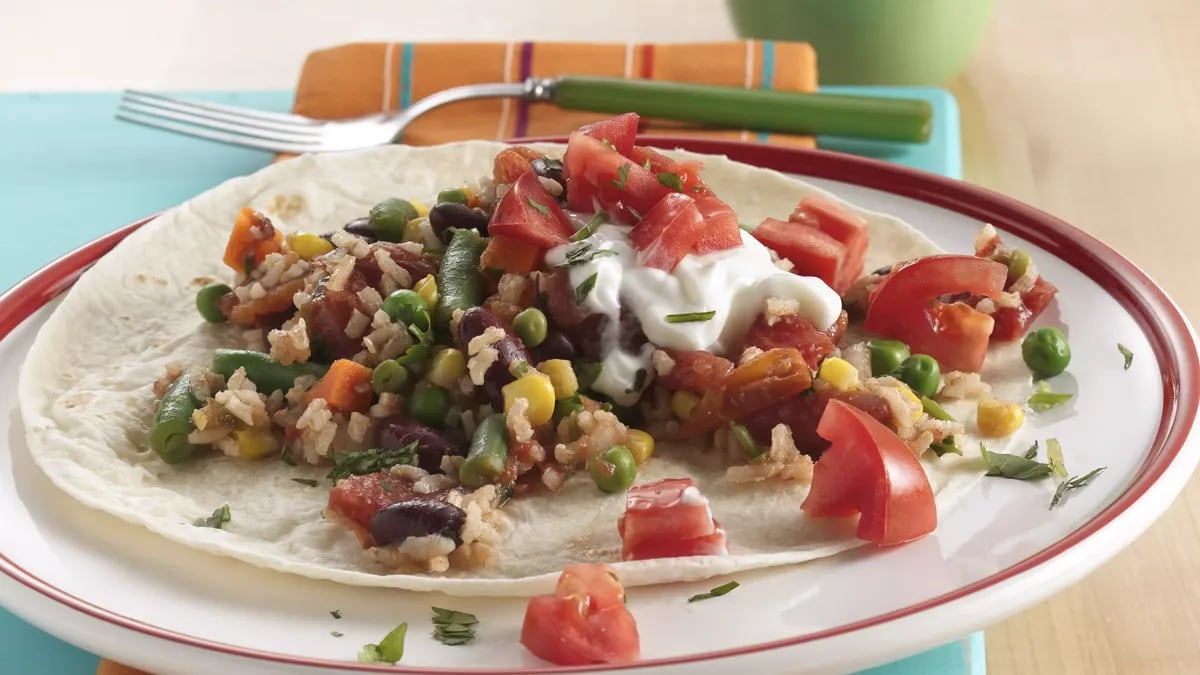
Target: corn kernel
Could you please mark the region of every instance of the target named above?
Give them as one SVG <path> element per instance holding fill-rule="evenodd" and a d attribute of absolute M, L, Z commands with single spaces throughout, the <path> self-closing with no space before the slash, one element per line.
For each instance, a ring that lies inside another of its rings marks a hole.
<path fill-rule="evenodd" d="M 640 466 L 652 456 L 654 449 L 654 438 L 648 433 L 644 431 L 636 429 L 628 429 L 628 437 L 626 445 L 632 454 L 636 463 Z"/>
<path fill-rule="evenodd" d="M 853 365 L 841 358 L 832 357 L 826 359 L 821 363 L 818 373 L 818 378 L 826 382 L 839 391 L 846 391 L 857 388 L 859 384 L 859 376 L 858 371 Z"/>
<path fill-rule="evenodd" d="M 238 458 L 248 460 L 255 460 L 264 458 L 277 452 L 280 448 L 279 441 L 269 431 L 253 429 L 244 430 L 231 432 L 231 436 L 237 441 L 238 453 Z"/>
<path fill-rule="evenodd" d="M 555 403 L 554 388 L 549 378 L 537 371 L 533 372 L 506 385 L 502 389 L 505 412 L 508 412 L 514 402 L 521 397 L 528 401 L 527 416 L 531 424 L 535 426 L 541 425 L 551 420 Z"/>
<path fill-rule="evenodd" d="M 673 414 L 681 420 L 685 420 L 689 418 L 693 410 L 700 401 L 700 397 L 692 392 L 684 391 L 677 391 L 672 394 L 670 405 Z"/>
<path fill-rule="evenodd" d="M 404 225 L 403 232 L 403 240 L 407 242 L 424 243 L 425 239 L 424 233 L 421 226 L 424 221 L 422 218 L 416 218 L 409 221 Z"/>
<path fill-rule="evenodd" d="M 539 364 L 538 369 L 550 379 L 554 387 L 556 399 L 561 399 L 573 396 L 579 388 L 578 380 L 569 361 L 562 359 L 550 359 Z"/>
<path fill-rule="evenodd" d="M 438 351 L 434 356 L 427 377 L 429 381 L 438 386 L 449 389 L 466 373 L 466 358 L 462 351 L 456 348 L 449 348 Z"/>
<path fill-rule="evenodd" d="M 429 274 L 416 282 L 412 289 L 425 300 L 431 312 L 436 307 L 439 299 L 439 292 L 436 279 L 433 274 Z"/>
<path fill-rule="evenodd" d="M 423 203 L 419 201 L 415 200 L 408 200 L 409 202 L 414 208 L 419 217 L 424 217 L 428 215 L 429 211 L 429 207 Z"/>
<path fill-rule="evenodd" d="M 333 245 L 328 241 L 317 235 L 309 233 L 297 233 L 288 236 L 286 240 L 290 249 L 305 260 L 310 261 L 333 250 Z"/>
<path fill-rule="evenodd" d="M 915 423 L 922 416 L 924 409 L 921 399 L 907 386 L 901 386 L 899 388 L 902 395 L 914 404 L 913 412 L 911 413 L 912 419 Z"/>
<path fill-rule="evenodd" d="M 981 435 L 987 437 L 1004 437 L 1010 435 L 1020 429 L 1024 421 L 1024 411 L 1020 405 L 1012 402 L 990 399 L 979 401 L 977 409 L 977 425 Z"/>

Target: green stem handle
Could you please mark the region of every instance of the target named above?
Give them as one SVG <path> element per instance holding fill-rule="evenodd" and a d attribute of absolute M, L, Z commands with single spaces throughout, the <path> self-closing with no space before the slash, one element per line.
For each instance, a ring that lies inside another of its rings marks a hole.
<path fill-rule="evenodd" d="M 582 76 L 562 76 L 555 81 L 553 99 L 559 108 L 614 113 L 635 112 L 642 116 L 692 122 L 708 126 L 814 135 L 821 134 L 890 141 L 925 142 L 929 137 L 932 112 L 930 104 L 923 100 L 776 91 L 643 80 Z"/>

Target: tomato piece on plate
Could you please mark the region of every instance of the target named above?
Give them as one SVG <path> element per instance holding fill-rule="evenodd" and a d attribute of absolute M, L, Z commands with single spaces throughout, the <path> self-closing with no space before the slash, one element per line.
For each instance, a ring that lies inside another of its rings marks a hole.
<path fill-rule="evenodd" d="M 627 113 L 580 127 L 577 131 L 611 145 L 614 150 L 623 156 L 630 157 L 633 149 L 640 117 L 635 113 Z"/>
<path fill-rule="evenodd" d="M 906 342 L 913 353 L 925 353 L 937 359 L 943 371 L 954 370 L 976 372 L 982 367 L 994 323 L 993 318 L 962 303 L 942 303 L 939 298 L 963 293 L 994 298 L 1003 290 L 1008 269 L 1001 263 L 973 256 L 946 254 L 918 258 L 897 266 L 881 282 L 871 298 L 864 327 L 873 333 Z"/>
<path fill-rule="evenodd" d="M 655 174 L 661 183 L 691 196 L 695 196 L 701 193 L 711 193 L 700 177 L 700 172 L 704 164 L 697 160 L 680 160 L 669 157 L 652 148 L 641 146 L 634 146 L 628 156 L 639 165 Z M 675 174 L 673 178 L 663 174 Z M 674 186 L 678 178 L 678 187 Z"/>
<path fill-rule="evenodd" d="M 734 367 L 733 362 L 704 350 L 664 350 L 674 362 L 670 371 L 660 377 L 659 382 L 672 391 L 682 390 L 700 394 L 719 384 Z"/>
<path fill-rule="evenodd" d="M 848 314 L 843 309 L 834 325 L 824 331 L 819 330 L 805 317 L 794 314 L 786 315 L 777 318 L 774 324 L 769 323 L 765 315 L 760 315 L 749 329 L 743 341 L 741 351 L 752 346 L 765 351 L 776 348 L 793 348 L 799 350 L 810 368 L 816 369 L 824 358 L 834 351 L 846 329 L 848 322 Z"/>
<path fill-rule="evenodd" d="M 846 291 L 856 278 L 847 263 L 848 257 L 846 246 L 819 229 L 795 223 L 767 218 L 751 233 L 755 238 L 793 264 L 793 273 L 819 278 L 840 294 Z"/>
<path fill-rule="evenodd" d="M 489 234 L 509 237 L 545 249 L 568 243 L 574 231 L 567 217 L 553 196 L 549 194 L 535 173 L 529 172 L 521 175 L 505 194 L 497 205 L 488 227 Z"/>
<path fill-rule="evenodd" d="M 567 206 L 575 211 L 592 212 L 598 208 L 606 212 L 616 221 L 633 225 L 670 192 L 653 173 L 594 138 L 576 131 L 570 135 L 563 161 L 567 190 Z"/>
<path fill-rule="evenodd" d="M 694 200 L 680 193 L 669 193 L 658 202 L 631 231 L 629 235 L 630 243 L 637 252 L 636 259 L 641 265 L 669 272 L 690 252 L 703 233 L 703 218 Z"/>
<path fill-rule="evenodd" d="M 624 592 L 617 576 L 610 566 L 602 564 L 570 564 L 565 566 L 553 594 L 532 597 L 528 603 L 522 628 L 520 642 L 535 656 L 559 665 L 581 665 L 597 663 L 619 663 L 637 660 L 640 655 L 640 643 L 636 622 L 624 603 Z"/>
<path fill-rule="evenodd" d="M 817 428 L 818 435 L 832 442 L 815 466 L 810 492 L 800 508 L 813 517 L 839 517 L 861 514 L 856 534 L 859 538 L 883 546 L 905 543 L 933 532 L 937 525 L 937 511 L 932 489 L 924 469 L 910 448 L 890 429 L 868 414 L 841 400 L 829 400 Z"/>
<path fill-rule="evenodd" d="M 626 511 L 618 521 L 618 530 L 622 539 L 622 560 L 628 560 L 705 555 L 723 555 L 727 553 L 724 532 L 712 516 L 708 501 L 698 490 L 692 478 L 662 480 L 632 487 L 627 493 Z"/>
<path fill-rule="evenodd" d="M 790 217 L 789 221 L 813 226 L 846 246 L 846 257 L 840 275 L 852 283 L 862 275 L 869 240 L 866 220 L 847 208 L 818 194 L 802 199 Z"/>
<path fill-rule="evenodd" d="M 1017 339 L 1025 335 L 1031 325 L 1045 309 L 1057 294 L 1057 288 L 1043 277 L 1039 276 L 1030 290 L 1020 293 L 1021 302 L 1019 306 L 1014 308 L 1008 307 L 997 308 L 992 315 L 995 323 L 991 336 L 993 340 L 1009 341 Z"/>
<path fill-rule="evenodd" d="M 795 396 L 808 389 L 812 383 L 812 373 L 802 354 L 794 348 L 778 348 L 768 350 L 735 368 L 721 382 L 705 391 L 701 399 L 683 425 L 682 430 L 686 436 L 710 431 L 730 421 L 740 421 L 786 397 Z"/>
<path fill-rule="evenodd" d="M 730 206 L 710 192 L 692 195 L 704 220 L 703 233 L 694 248 L 694 253 L 703 254 L 735 248 L 743 245 L 740 228 L 736 215 Z"/>

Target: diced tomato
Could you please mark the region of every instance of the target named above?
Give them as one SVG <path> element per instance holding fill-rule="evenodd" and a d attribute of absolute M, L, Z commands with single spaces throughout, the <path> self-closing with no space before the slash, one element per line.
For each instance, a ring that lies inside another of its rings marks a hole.
<path fill-rule="evenodd" d="M 707 499 L 700 494 L 691 478 L 663 479 L 652 483 L 632 487 L 627 493 L 626 510 L 618 521 L 618 530 L 622 539 L 622 559 L 627 560 L 704 555 L 723 555 L 727 553 L 724 533 L 711 513 Z"/>
<path fill-rule="evenodd" d="M 1008 269 L 1001 263 L 972 256 L 948 254 L 922 257 L 897 266 L 880 284 L 871 299 L 865 322 L 866 330 L 906 342 L 914 353 L 925 353 L 937 359 L 944 371 L 954 370 L 976 372 L 982 367 L 994 323 L 992 317 L 962 303 L 944 304 L 939 298 L 963 293 L 994 298 L 1002 291 Z"/>
<path fill-rule="evenodd" d="M 824 331 L 819 330 L 805 317 L 795 314 L 779 316 L 773 325 L 768 322 L 765 315 L 760 315 L 749 329 L 743 341 L 742 351 L 751 346 L 767 351 L 776 348 L 793 348 L 799 350 L 810 368 L 816 369 L 824 358 L 835 350 L 847 326 L 848 320 L 847 312 L 842 311 L 834 325 Z"/>
<path fill-rule="evenodd" d="M 840 275 L 851 283 L 862 275 L 868 243 L 867 220 L 833 201 L 818 195 L 814 195 L 802 199 L 790 217 L 790 221 L 815 227 L 842 244 L 846 247 L 845 269 L 840 271 Z"/>
<path fill-rule="evenodd" d="M 695 253 L 702 254 L 725 250 L 742 246 L 741 232 L 737 218 L 731 207 L 713 194 L 706 192 L 705 193 L 693 195 L 704 221 L 703 233 L 694 248 Z"/>
<path fill-rule="evenodd" d="M 665 350 L 675 363 L 667 374 L 661 376 L 659 380 L 664 386 L 673 391 L 681 390 L 701 394 L 720 383 L 734 367 L 731 361 L 704 350 Z"/>
<path fill-rule="evenodd" d="M 635 113 L 626 113 L 621 115 L 580 127 L 578 132 L 607 143 L 620 154 L 631 158 L 640 117 Z"/>
<path fill-rule="evenodd" d="M 842 401 L 830 400 L 816 429 L 821 437 L 831 441 L 831 446 L 815 464 L 810 492 L 800 508 L 813 517 L 840 517 L 861 513 L 856 535 L 860 538 L 881 546 L 900 544 L 917 539 L 934 531 L 937 524 L 937 510 L 929 480 L 919 460 L 896 434 L 873 417 Z"/>
<path fill-rule="evenodd" d="M 812 383 L 812 373 L 799 350 L 788 348 L 768 350 L 735 368 L 718 384 L 705 391 L 701 399 L 683 425 L 685 435 L 703 433 L 729 422 L 742 420 L 784 398 L 797 395 L 809 388 Z"/>
<path fill-rule="evenodd" d="M 991 336 L 992 340 L 1009 341 L 1023 337 L 1030 326 L 1045 309 L 1057 294 L 1057 288 L 1039 275 L 1030 291 L 1020 292 L 1021 304 L 1015 308 L 999 308 L 992 314 L 995 324 Z"/>
<path fill-rule="evenodd" d="M 493 235 L 482 255 L 480 265 L 481 270 L 497 269 L 509 273 L 519 273 L 524 274 L 536 270 L 540 265 L 544 251 L 541 247 L 512 237 Z"/>
<path fill-rule="evenodd" d="M 795 274 L 818 277 L 840 294 L 850 287 L 855 279 L 845 245 L 818 229 L 794 223 L 767 218 L 751 233 L 755 238 L 793 264 Z"/>
<path fill-rule="evenodd" d="M 553 595 L 534 596 L 528 603 L 522 628 L 520 642 L 535 656 L 559 665 L 583 665 L 597 663 L 618 663 L 636 661 L 641 653 L 636 622 L 624 602 L 624 591 L 616 574 L 610 566 L 602 564 L 569 564 L 564 567 Z"/>
<path fill-rule="evenodd" d="M 652 173 L 598 140 L 576 131 L 570 135 L 563 161 L 567 188 L 567 204 L 572 210 L 590 212 L 598 208 L 605 211 L 616 221 L 633 225 L 671 191 Z"/>
<path fill-rule="evenodd" d="M 549 194 L 535 173 L 529 172 L 521 175 L 501 199 L 496 207 L 488 227 L 489 234 L 510 237 L 544 249 L 567 243 L 574 231 L 567 217 L 553 196 Z"/>
<path fill-rule="evenodd" d="M 646 168 L 660 178 L 660 182 L 676 182 L 668 176 L 658 176 L 662 174 L 673 174 L 679 179 L 680 191 L 691 196 L 697 196 L 702 193 L 712 194 L 701 179 L 700 172 L 703 167 L 703 163 L 697 160 L 678 160 L 667 156 L 651 148 L 643 146 L 634 146 L 632 152 L 627 155 L 639 165 Z"/>
<path fill-rule="evenodd" d="M 329 492 L 327 511 L 341 520 L 350 527 L 365 549 L 376 545 L 370 533 L 370 520 L 380 510 L 394 504 L 415 499 L 437 499 L 444 491 L 430 495 L 418 494 L 412 488 L 412 484 L 398 478 L 388 471 L 370 474 L 349 476 L 338 481 Z"/>
<path fill-rule="evenodd" d="M 833 399 L 841 400 L 863 411 L 886 425 L 891 418 L 891 409 L 887 401 L 880 396 L 863 390 L 853 390 L 845 392 L 825 388 L 796 396 L 789 397 L 744 419 L 743 423 L 754 438 L 765 446 L 769 446 L 772 432 L 775 426 L 782 423 L 789 427 L 794 443 L 800 452 L 816 459 L 829 447 L 829 442 L 817 434 L 817 427 L 828 402 Z"/>
<path fill-rule="evenodd" d="M 653 207 L 629 234 L 630 243 L 637 252 L 636 259 L 641 265 L 669 272 L 691 251 L 703 233 L 703 218 L 694 200 L 680 193 L 669 193 Z"/>

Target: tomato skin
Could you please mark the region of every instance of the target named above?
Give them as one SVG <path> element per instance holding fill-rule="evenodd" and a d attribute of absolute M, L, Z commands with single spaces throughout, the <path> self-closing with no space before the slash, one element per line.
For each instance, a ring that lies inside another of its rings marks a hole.
<path fill-rule="evenodd" d="M 530 598 L 525 614 L 520 641 L 535 656 L 559 665 L 583 665 L 597 663 L 623 663 L 637 660 L 640 655 L 640 642 L 635 620 L 624 603 L 624 591 L 610 566 L 601 564 L 572 564 L 565 566 L 553 595 L 543 595 Z"/>
<path fill-rule="evenodd" d="M 693 249 L 696 254 L 705 254 L 739 247 L 743 245 L 740 228 L 736 215 L 728 204 L 709 192 L 692 195 L 704 220 L 703 233 Z"/>
<path fill-rule="evenodd" d="M 700 175 L 703 163 L 697 160 L 678 160 L 667 156 L 652 148 L 641 146 L 634 146 L 631 152 L 627 154 L 634 162 L 643 167 L 648 165 L 648 170 L 656 175 L 660 173 L 673 173 L 679 178 L 683 193 L 693 196 L 697 196 L 702 193 L 709 192 Z"/>
<path fill-rule="evenodd" d="M 636 258 L 640 265 L 671 272 L 692 249 L 703 233 L 703 218 L 694 200 L 680 193 L 669 193 L 652 208 L 630 232 L 629 241 L 637 253 Z"/>
<path fill-rule="evenodd" d="M 839 270 L 839 284 L 845 281 L 847 287 L 862 275 L 869 240 L 866 220 L 838 203 L 819 195 L 812 195 L 801 200 L 788 221 L 809 225 L 825 233 L 846 247 L 846 256 L 843 264 L 844 269 Z"/>
<path fill-rule="evenodd" d="M 665 479 L 652 483 L 634 486 L 627 492 L 626 511 L 618 521 L 618 531 L 622 539 L 622 560 L 631 560 L 702 555 L 722 555 L 726 553 L 724 532 L 712 516 L 707 499 L 695 491 L 694 481 L 690 478 Z"/>
<path fill-rule="evenodd" d="M 811 488 L 801 508 L 812 517 L 842 517 L 861 513 L 856 535 L 860 538 L 880 546 L 903 544 L 935 531 L 937 524 L 937 510 L 929 480 L 917 457 L 894 432 L 866 413 L 840 400 L 830 400 L 817 427 L 818 434 L 832 443 L 815 466 Z"/>
<path fill-rule="evenodd" d="M 776 348 L 793 348 L 799 350 L 810 368 L 816 369 L 824 358 L 835 350 L 848 324 L 848 314 L 843 310 L 834 325 L 827 330 L 821 332 L 807 319 L 799 315 L 786 315 L 778 318 L 773 325 L 769 324 L 765 315 L 760 315 L 748 330 L 742 345 L 742 351 L 751 346 L 756 347 L 765 351 Z"/>
<path fill-rule="evenodd" d="M 671 191 L 660 183 L 654 174 L 610 148 L 599 140 L 579 132 L 573 132 L 569 137 L 567 149 L 563 159 L 564 173 L 567 184 L 567 204 L 573 211 L 590 212 L 597 208 L 606 211 L 615 221 L 633 225 Z"/>
<path fill-rule="evenodd" d="M 799 350 L 788 348 L 768 350 L 735 368 L 718 384 L 708 389 L 682 426 L 683 435 L 693 435 L 710 431 L 723 424 L 744 419 L 784 398 L 797 395 L 809 388 L 812 383 L 812 373 Z"/>
<path fill-rule="evenodd" d="M 580 127 L 577 132 L 602 141 L 608 141 L 618 153 L 626 157 L 632 157 L 637 130 L 640 118 L 638 114 L 630 112 Z"/>
<path fill-rule="evenodd" d="M 529 172 L 521 175 L 505 194 L 497 205 L 488 227 L 489 234 L 508 237 L 545 249 L 567 243 L 574 231 L 567 217 L 553 196 L 549 194 L 535 173 Z"/>
<path fill-rule="evenodd" d="M 845 245 L 816 228 L 771 218 L 767 218 L 752 232 L 752 236 L 794 265 L 793 273 L 819 278 L 841 295 L 854 281 L 846 271 L 847 250 Z"/>
<path fill-rule="evenodd" d="M 660 376 L 659 382 L 672 391 L 682 390 L 702 394 L 710 388 L 718 384 L 734 367 L 732 362 L 709 352 L 701 350 L 664 350 L 676 363 L 667 374 Z"/>
<path fill-rule="evenodd" d="M 947 254 L 922 257 L 897 266 L 879 285 L 871 298 L 864 327 L 873 333 L 906 342 L 913 353 L 925 353 L 938 360 L 943 370 L 977 372 L 982 366 L 994 323 L 993 318 L 961 303 L 941 303 L 939 297 L 964 293 L 994 298 L 1003 290 L 1008 269 L 1001 263 L 972 256 Z"/>

